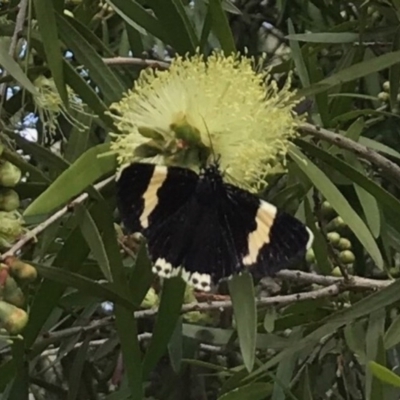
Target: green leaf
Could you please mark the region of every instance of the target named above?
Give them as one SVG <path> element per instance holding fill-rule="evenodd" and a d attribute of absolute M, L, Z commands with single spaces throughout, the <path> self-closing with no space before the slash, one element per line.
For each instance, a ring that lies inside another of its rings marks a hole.
<path fill-rule="evenodd" d="M 78 397 L 79 391 L 82 381 L 82 375 L 88 353 L 91 337 L 87 335 L 82 344 L 78 349 L 71 367 L 71 372 L 68 381 L 68 389 L 69 387 L 68 393 L 67 400 L 76 400 Z"/>
<path fill-rule="evenodd" d="M 171 365 L 174 372 L 178 374 L 180 372 L 182 361 L 182 355 L 183 351 L 182 346 L 183 346 L 182 325 L 182 317 L 179 317 L 172 335 L 168 344 L 168 351 Z"/>
<path fill-rule="evenodd" d="M 272 390 L 272 385 L 268 383 L 251 383 L 251 384 L 243 386 L 219 397 L 218 400 L 263 400 L 268 397 Z"/>
<path fill-rule="evenodd" d="M 76 211 L 80 226 L 84 237 L 94 257 L 98 263 L 101 270 L 104 276 L 108 281 L 112 281 L 111 273 L 110 262 L 108 258 L 107 253 L 102 240 L 101 234 L 96 224 L 91 215 L 84 206 L 78 205 Z"/>
<path fill-rule="evenodd" d="M 355 64 L 338 72 L 307 88 L 298 91 L 298 96 L 302 97 L 320 93 L 334 87 L 363 77 L 390 67 L 398 63 L 400 56 L 400 51 L 396 51 L 394 52 L 386 53 L 371 60 L 363 61 Z"/>
<path fill-rule="evenodd" d="M 159 310 L 153 331 L 153 335 L 148 349 L 145 356 L 143 364 L 143 377 L 146 379 L 157 363 L 167 350 L 167 347 L 174 332 L 180 315 L 186 284 L 180 277 L 177 277 L 164 280 Z"/>
<path fill-rule="evenodd" d="M 304 202 L 306 218 L 307 225 L 314 235 L 314 239 L 313 243 L 312 248 L 314 252 L 317 265 L 318 271 L 325 275 L 330 274 L 333 268 L 329 257 L 327 240 L 324 237 L 320 230 L 317 226 L 317 221 L 311 209 L 310 203 L 307 197 L 305 197 Z"/>
<path fill-rule="evenodd" d="M 76 29 L 73 25 L 68 22 L 68 18 L 57 14 L 57 20 L 60 36 L 63 41 L 73 53 L 77 60 L 84 65 L 89 71 L 90 76 L 99 87 L 107 103 L 118 102 L 121 98 L 123 93 L 126 89 L 110 67 L 105 64 L 95 49 L 91 45 Z"/>
<path fill-rule="evenodd" d="M 376 243 L 369 230 L 363 221 L 350 205 L 346 199 L 337 188 L 321 170 L 297 148 L 293 144 L 290 148 L 289 153 L 294 161 L 299 167 L 309 178 L 320 192 L 327 199 L 338 214 L 342 217 L 345 222 L 357 237 L 379 268 L 383 269 L 383 261 L 382 256 Z"/>
<path fill-rule="evenodd" d="M 64 66 L 65 78 L 68 84 L 82 99 L 96 114 L 104 123 L 105 125 L 111 129 L 116 129 L 113 125 L 113 121 L 111 117 L 105 114 L 108 109 L 104 102 L 101 100 L 95 91 L 78 72 L 72 65 L 65 61 Z"/>
<path fill-rule="evenodd" d="M 275 326 L 275 322 L 277 318 L 277 313 L 275 307 L 268 307 L 265 313 L 263 325 L 266 332 L 271 333 L 274 331 Z"/>
<path fill-rule="evenodd" d="M 243 379 L 242 382 L 245 383 L 250 380 L 259 379 L 271 368 L 278 364 L 281 360 L 291 356 L 293 352 L 315 346 L 323 336 L 331 334 L 352 321 L 379 310 L 400 300 L 400 281 L 394 281 L 394 283 L 378 292 L 374 293 L 352 305 L 352 307 L 338 311 L 330 315 L 326 318 L 320 321 L 322 325 L 306 336 L 293 344 L 288 346 L 278 354 L 270 359 L 257 369 Z"/>
<path fill-rule="evenodd" d="M 212 29 L 217 37 L 220 43 L 222 49 L 226 55 L 236 52 L 236 48 L 235 43 L 228 19 L 224 10 L 221 0 L 209 0 L 208 10 L 210 14 L 211 18 Z"/>
<path fill-rule="evenodd" d="M 114 302 L 121 305 L 130 310 L 135 311 L 137 306 L 132 303 L 131 300 L 121 295 L 120 290 L 115 286 L 110 284 L 104 285 L 98 283 L 84 276 L 60 268 L 52 267 L 37 263 L 29 262 L 37 269 L 39 274 L 48 279 L 63 285 L 64 286 L 69 286 L 77 289 L 83 293 L 100 299 Z"/>
<path fill-rule="evenodd" d="M 389 71 L 390 95 L 390 100 L 391 110 L 395 112 L 398 111 L 398 102 L 397 97 L 399 92 L 400 82 L 400 63 L 396 63 L 390 67 Z M 400 29 L 397 29 L 393 39 L 392 51 L 396 51 L 400 49 Z"/>
<path fill-rule="evenodd" d="M 245 273 L 233 277 L 229 281 L 229 290 L 232 302 L 241 353 L 247 370 L 250 372 L 253 368 L 255 359 L 257 327 L 257 313 L 255 301 L 255 295 L 253 281 L 251 275 L 247 273 Z"/>
<path fill-rule="evenodd" d="M 132 299 L 135 303 L 140 304 L 146 295 L 154 279 L 154 275 L 152 271 L 152 264 L 149 257 L 146 243 L 143 241 L 139 250 L 136 256 L 135 264 L 133 268 L 131 274 L 129 278 L 129 288 Z"/>
<path fill-rule="evenodd" d="M 28 347 L 32 345 L 40 332 L 45 322 L 58 302 L 65 290 L 65 286 L 48 280 L 44 280 L 36 293 L 30 308 L 30 316 L 28 324 L 24 332 L 24 336 Z M 62 248 L 54 259 L 53 263 L 61 268 L 68 270 L 77 271 L 89 253 L 89 249 L 81 233 L 79 227 L 71 232 Z"/>
<path fill-rule="evenodd" d="M 385 333 L 384 338 L 385 349 L 389 349 L 395 346 L 400 343 L 400 315 L 397 315 L 394 319 L 389 327 Z"/>
<path fill-rule="evenodd" d="M 381 365 L 373 361 L 369 361 L 368 363 L 368 367 L 371 371 L 374 376 L 379 379 L 383 382 L 390 385 L 397 387 L 400 387 L 400 376 L 396 374 L 384 366 Z"/>
<path fill-rule="evenodd" d="M 109 144 L 102 144 L 92 148 L 87 151 L 80 157 L 51 184 L 49 188 L 31 203 L 24 212 L 24 216 L 31 216 L 37 214 L 46 214 L 63 205 L 86 189 L 98 179 L 103 176 L 115 170 L 115 157 L 97 157 L 105 153 L 109 148 Z"/>
<path fill-rule="evenodd" d="M 137 323 L 133 315 L 133 313 L 118 305 L 115 306 L 116 324 L 117 331 L 120 339 L 124 365 L 129 384 L 130 392 L 128 392 L 128 397 L 137 400 L 142 400 L 144 395 L 143 391 L 142 358 L 138 336 Z"/>
<path fill-rule="evenodd" d="M 148 3 L 153 10 L 158 20 L 169 38 L 168 42 L 179 53 L 183 55 L 187 53 L 193 54 L 199 43 L 195 32 L 190 20 L 187 15 L 181 0 L 149 0 Z"/>
<path fill-rule="evenodd" d="M 65 105 L 68 105 L 68 94 L 64 80 L 63 61 L 60 45 L 58 38 L 58 30 L 55 16 L 55 12 L 52 1 L 44 0 L 34 0 L 34 5 L 41 38 L 42 39 L 48 65 L 51 71 L 54 82 Z"/>
<path fill-rule="evenodd" d="M 150 13 L 137 2 L 133 0 L 106 0 L 113 8 L 124 20 L 128 24 L 137 30 L 138 25 L 143 28 L 150 34 L 156 37 L 164 42 L 168 42 L 168 38 L 162 24 Z"/>
<path fill-rule="evenodd" d="M 393 149 L 375 140 L 365 137 L 360 137 L 359 142 L 365 146 L 366 146 L 375 150 L 386 154 L 392 157 L 396 158 L 400 160 L 400 153 Z"/>
<path fill-rule="evenodd" d="M 310 86 L 310 80 L 305 62 L 298 42 L 289 39 L 289 44 L 292 52 L 292 56 L 303 87 L 305 88 Z M 291 20 L 292 19 L 288 19 L 288 30 L 290 34 L 295 34 L 294 26 Z"/>
<path fill-rule="evenodd" d="M 32 95 L 36 96 L 39 94 L 36 88 L 23 71 L 20 66 L 8 53 L 8 49 L 5 45 L 6 42 L 0 42 L 0 64 L 3 68 L 9 74 L 24 88 L 29 91 Z"/>

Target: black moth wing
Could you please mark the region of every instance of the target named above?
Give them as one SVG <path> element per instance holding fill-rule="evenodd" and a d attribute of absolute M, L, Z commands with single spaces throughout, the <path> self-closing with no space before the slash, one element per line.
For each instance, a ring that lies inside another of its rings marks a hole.
<path fill-rule="evenodd" d="M 227 236 L 231 238 L 239 254 L 239 265 L 238 269 L 243 270 L 247 269 L 258 276 L 272 275 L 279 270 L 289 267 L 294 262 L 300 260 L 311 245 L 313 240 L 313 236 L 310 230 L 301 222 L 289 214 L 280 211 L 273 205 L 244 190 L 229 184 L 225 184 L 226 196 L 225 204 L 221 205 L 220 214 L 225 221 L 224 227 Z"/>
<path fill-rule="evenodd" d="M 193 195 L 199 176 L 190 170 L 177 167 L 168 167 L 144 163 L 134 163 L 122 170 L 120 175 L 117 179 L 117 206 L 120 212 L 122 220 L 125 226 L 130 233 L 139 232 L 145 236 L 156 226 L 178 211 L 188 200 Z"/>
<path fill-rule="evenodd" d="M 164 278 L 179 274 L 189 283 L 199 290 L 210 290 L 212 280 L 214 283 L 240 269 L 240 258 L 235 247 L 235 240 L 226 235 L 225 218 L 220 210 L 224 203 L 225 194 L 224 185 L 219 175 L 200 181 L 199 175 L 185 168 L 156 166 L 151 164 L 135 163 L 124 169 L 117 181 L 117 205 L 124 224 L 130 232 L 140 232 L 146 237 L 151 259 L 154 264 L 153 271 Z"/>

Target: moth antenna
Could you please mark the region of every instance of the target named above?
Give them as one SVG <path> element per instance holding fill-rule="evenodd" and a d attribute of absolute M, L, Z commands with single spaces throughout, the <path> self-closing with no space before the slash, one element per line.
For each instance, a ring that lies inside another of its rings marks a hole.
<path fill-rule="evenodd" d="M 211 136 L 210 132 L 204 118 L 201 115 L 200 117 L 202 118 L 205 128 L 206 128 L 210 143 L 210 147 L 214 163 L 217 164 L 219 163 L 220 156 L 217 157 L 215 153 Z"/>

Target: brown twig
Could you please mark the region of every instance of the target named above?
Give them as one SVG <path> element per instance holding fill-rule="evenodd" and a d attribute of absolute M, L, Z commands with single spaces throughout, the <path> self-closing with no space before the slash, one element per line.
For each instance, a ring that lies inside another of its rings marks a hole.
<path fill-rule="evenodd" d="M 309 123 L 303 123 L 300 128 L 301 130 L 344 149 L 349 150 L 361 158 L 370 162 L 383 171 L 393 182 L 398 187 L 400 187 L 400 168 L 399 166 L 377 152 L 367 147 L 344 136 L 316 126 Z"/>
<path fill-rule="evenodd" d="M 118 66 L 119 65 L 134 65 L 138 66 L 155 68 L 164 70 L 169 68 L 170 64 L 166 62 L 162 61 L 149 59 L 145 59 L 130 57 L 114 57 L 112 58 L 104 58 L 102 59 L 105 64 Z"/>

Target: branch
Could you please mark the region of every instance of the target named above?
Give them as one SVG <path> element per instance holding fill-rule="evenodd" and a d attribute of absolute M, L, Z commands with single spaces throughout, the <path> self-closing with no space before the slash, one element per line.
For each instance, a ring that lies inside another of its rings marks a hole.
<path fill-rule="evenodd" d="M 162 69 L 164 70 L 169 68 L 170 64 L 166 62 L 162 61 L 149 59 L 145 59 L 130 57 L 114 57 L 110 58 L 102 58 L 103 62 L 108 65 L 132 65 Z"/>
<path fill-rule="evenodd" d="M 393 182 L 396 186 L 400 187 L 400 168 L 399 166 L 377 152 L 359 143 L 345 137 L 343 135 L 337 134 L 326 129 L 318 127 L 309 123 L 305 123 L 301 125 L 300 129 L 328 142 L 338 146 L 339 147 L 350 151 L 354 153 L 364 160 L 367 160 L 379 168 L 389 176 L 392 178 Z"/>
<path fill-rule="evenodd" d="M 3 261 L 8 257 L 14 255 L 26 244 L 49 226 L 62 217 L 68 212 L 76 205 L 81 203 L 87 199 L 90 196 L 85 192 L 72 201 L 68 204 L 56 212 L 43 222 L 41 223 L 21 237 L 21 239 L 17 242 L 7 251 L 1 255 L 0 260 Z M 94 187 L 98 190 L 105 186 L 115 178 L 114 175 L 94 185 Z"/>

